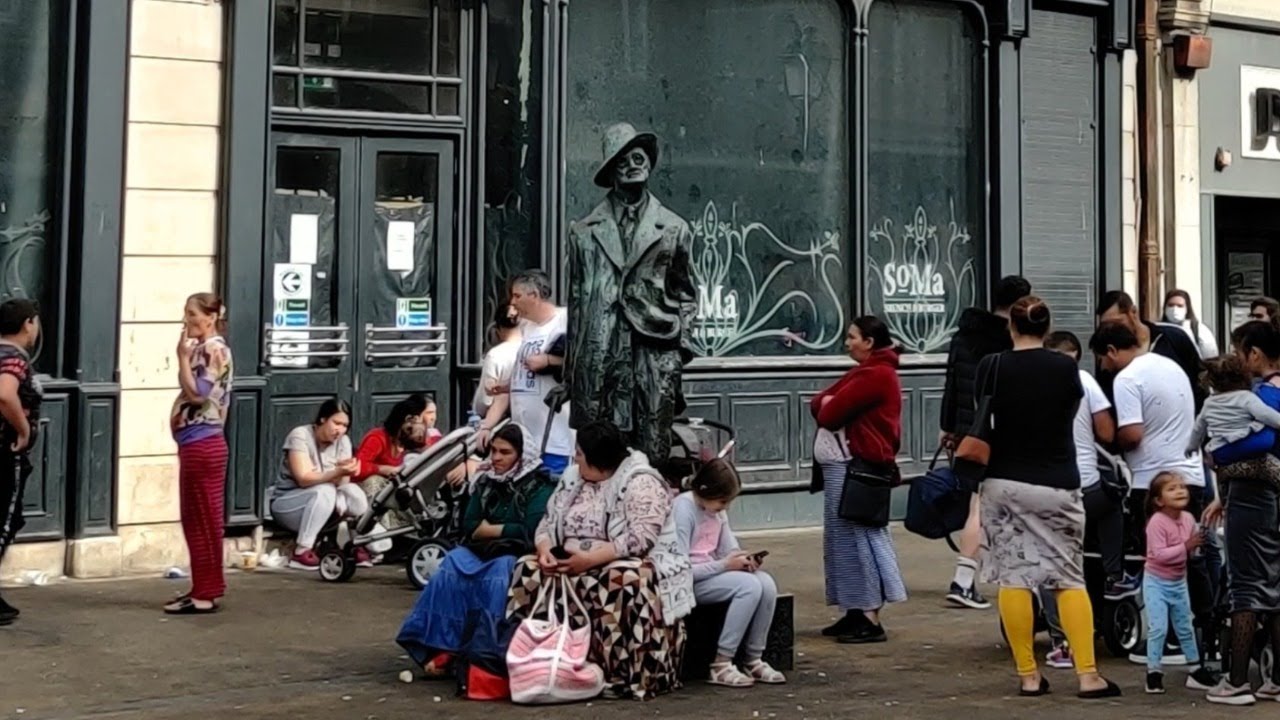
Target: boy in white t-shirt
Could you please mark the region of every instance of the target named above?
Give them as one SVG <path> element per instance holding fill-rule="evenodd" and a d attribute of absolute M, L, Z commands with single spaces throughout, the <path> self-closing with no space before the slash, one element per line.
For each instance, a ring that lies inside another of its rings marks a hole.
<path fill-rule="evenodd" d="M 1097 444 L 1108 445 L 1114 442 L 1115 424 L 1110 412 L 1112 406 L 1093 375 L 1081 370 L 1079 374 L 1084 393 L 1073 426 L 1077 465 L 1080 473 L 1082 496 L 1086 514 L 1086 535 L 1095 537 L 1107 577 L 1106 592 L 1107 599 L 1116 600 L 1137 594 L 1140 586 L 1137 578 L 1125 575 L 1123 566 L 1124 520 L 1121 501 L 1111 497 L 1102 484 L 1099 466 Z M 1055 593 L 1041 593 L 1055 646 L 1046 659 L 1051 668 L 1072 668 L 1072 657 L 1056 619 Z M 1045 347 L 1070 357 L 1079 364 L 1082 356 L 1082 344 L 1072 332 L 1053 332 L 1046 338 Z"/>

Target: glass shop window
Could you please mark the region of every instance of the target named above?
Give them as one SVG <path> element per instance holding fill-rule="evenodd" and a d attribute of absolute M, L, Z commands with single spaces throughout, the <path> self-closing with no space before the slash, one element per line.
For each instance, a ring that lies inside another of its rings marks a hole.
<path fill-rule="evenodd" d="M 462 15 L 459 0 L 274 0 L 272 105 L 279 109 L 359 111 L 396 114 L 455 117 L 460 115 Z"/>
<path fill-rule="evenodd" d="M 692 273 L 697 292 L 696 353 L 707 357 L 841 354 L 851 298 L 854 262 L 849 235 L 852 188 L 849 130 L 849 22 L 841 3 L 831 0 L 575 0 L 571 8 L 568 54 L 566 172 L 568 220 L 584 218 L 608 193 L 592 181 L 602 162 L 602 133 L 611 125 L 624 121 L 658 136 L 659 157 L 649 182 L 653 196 L 689 223 L 693 234 Z"/>

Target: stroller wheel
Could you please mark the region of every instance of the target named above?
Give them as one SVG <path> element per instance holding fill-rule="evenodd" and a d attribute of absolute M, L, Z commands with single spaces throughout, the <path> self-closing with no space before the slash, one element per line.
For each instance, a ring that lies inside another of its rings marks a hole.
<path fill-rule="evenodd" d="M 1132 652 L 1136 651 L 1143 638 L 1143 619 L 1141 610 L 1134 598 L 1127 598 L 1117 602 L 1107 602 L 1103 604 L 1100 630 L 1107 649 L 1114 657 L 1125 658 Z"/>
<path fill-rule="evenodd" d="M 422 589 L 427 584 L 438 569 L 449 549 L 447 544 L 437 539 L 429 538 L 418 542 L 413 548 L 406 563 L 406 574 L 411 584 L 417 589 Z"/>
<path fill-rule="evenodd" d="M 319 574 L 322 580 L 336 583 L 347 582 L 354 576 L 356 568 L 355 560 L 342 551 L 334 549 L 326 552 L 320 557 Z"/>

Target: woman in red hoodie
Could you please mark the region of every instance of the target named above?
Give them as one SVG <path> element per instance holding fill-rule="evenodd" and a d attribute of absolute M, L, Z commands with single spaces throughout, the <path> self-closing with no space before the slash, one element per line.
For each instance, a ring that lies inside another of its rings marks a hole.
<path fill-rule="evenodd" d="M 896 474 L 896 457 L 900 446 L 902 403 L 898 353 L 885 323 L 873 316 L 863 316 L 854 320 L 847 333 L 846 346 L 857 366 L 811 400 L 811 411 L 819 426 L 814 448 L 814 461 L 822 473 L 824 498 L 824 567 L 827 604 L 838 608 L 846 614 L 822 633 L 843 643 L 882 642 L 887 638 L 878 616 L 884 604 L 905 601 L 907 597 L 888 527 L 869 527 L 841 518 L 838 512 L 848 464 L 854 457 L 872 466 L 891 468 Z"/>

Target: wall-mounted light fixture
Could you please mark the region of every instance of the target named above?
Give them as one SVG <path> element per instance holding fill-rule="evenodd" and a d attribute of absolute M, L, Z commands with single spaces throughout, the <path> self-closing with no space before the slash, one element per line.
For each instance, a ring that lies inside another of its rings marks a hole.
<path fill-rule="evenodd" d="M 1173 39 L 1174 54 L 1173 58 L 1175 70 L 1182 74 L 1193 74 L 1198 70 L 1206 69 L 1211 66 L 1212 54 L 1212 39 L 1203 35 L 1184 35 L 1176 35 Z"/>

